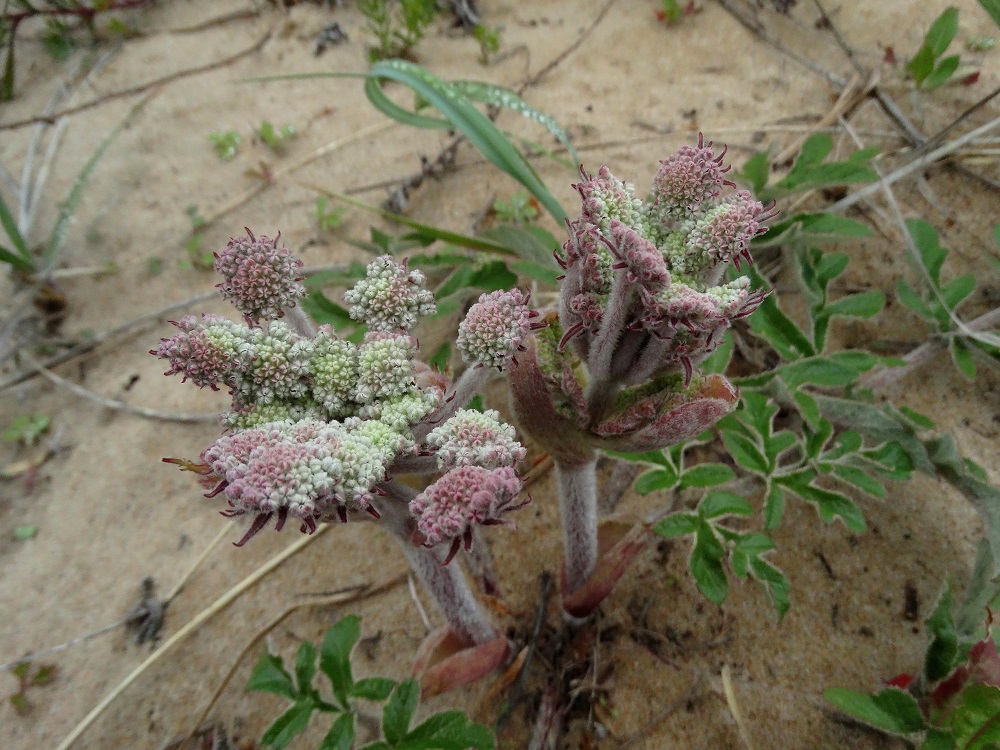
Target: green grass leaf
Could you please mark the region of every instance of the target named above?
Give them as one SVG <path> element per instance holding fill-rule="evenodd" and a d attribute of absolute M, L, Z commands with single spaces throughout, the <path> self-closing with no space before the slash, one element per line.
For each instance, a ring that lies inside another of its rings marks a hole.
<path fill-rule="evenodd" d="M 7 250 L 7 252 L 17 257 L 28 266 L 28 272 L 33 268 L 33 259 L 25 240 L 17 226 L 17 224 L 9 207 L 0 193 L 0 222 L 10 241 L 13 245 L 13 250 Z"/>

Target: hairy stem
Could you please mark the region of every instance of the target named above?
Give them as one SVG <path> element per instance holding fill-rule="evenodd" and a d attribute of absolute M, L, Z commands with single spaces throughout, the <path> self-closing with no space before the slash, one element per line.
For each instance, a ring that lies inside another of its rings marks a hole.
<path fill-rule="evenodd" d="M 407 503 L 417 494 L 415 490 L 392 480 L 381 485 L 389 496 L 376 502 L 383 522 L 397 538 L 412 569 L 434 601 L 454 635 L 470 645 L 480 645 L 497 639 L 497 632 L 485 611 L 473 595 L 466 578 L 457 563 L 442 565 L 446 549 L 415 546 L 412 540 L 415 522 L 407 507 Z"/>
<path fill-rule="evenodd" d="M 598 556 L 597 515 L 596 455 L 592 454 L 585 462 L 572 464 L 556 461 L 555 466 L 558 486 L 561 522 L 564 540 L 565 595 L 571 594 L 586 582 L 595 569 Z"/>

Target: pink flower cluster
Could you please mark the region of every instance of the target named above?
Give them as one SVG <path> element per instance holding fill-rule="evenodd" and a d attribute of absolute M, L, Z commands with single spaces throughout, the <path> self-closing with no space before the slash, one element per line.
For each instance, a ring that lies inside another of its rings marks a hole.
<path fill-rule="evenodd" d="M 445 471 L 459 466 L 474 465 L 491 469 L 503 466 L 513 467 L 525 458 L 526 450 L 516 439 L 514 427 L 501 421 L 499 413 L 495 410 L 479 411 L 462 409 L 446 422 L 430 432 L 426 440 L 428 445 L 437 448 L 436 454 L 439 467 Z"/>
<path fill-rule="evenodd" d="M 178 321 L 169 321 L 181 331 L 170 338 L 162 338 L 157 348 L 149 351 L 154 355 L 169 362 L 170 368 L 165 375 L 182 374 L 182 382 L 190 381 L 198 387 L 208 387 L 217 391 L 219 384 L 233 385 L 233 376 L 239 360 L 238 347 L 246 341 L 240 326 L 220 316 L 204 315 L 199 319 L 189 314 Z"/>
<path fill-rule="evenodd" d="M 389 255 L 377 257 L 367 268 L 366 277 L 346 293 L 344 299 L 350 306 L 349 313 L 353 319 L 365 322 L 371 331 L 384 332 L 410 331 L 420 317 L 434 314 L 436 309 L 432 292 L 424 288 L 425 277 L 420 271 L 408 269 L 405 259 L 399 264 Z"/>
<path fill-rule="evenodd" d="M 278 245 L 280 235 L 272 240 L 265 236 L 257 237 L 247 228 L 247 235 L 231 239 L 223 251 L 215 255 L 215 270 L 223 277 L 223 281 L 217 285 L 225 299 L 229 300 L 244 316 L 250 326 L 282 317 L 284 308 L 291 307 L 306 294 L 298 273 L 303 263 L 295 257 L 289 248 Z"/>
<path fill-rule="evenodd" d="M 532 321 L 539 313 L 528 308 L 529 296 L 516 289 L 508 291 L 496 291 L 481 295 L 477 303 L 472 306 L 460 325 L 456 344 L 466 362 L 503 370 L 514 358 L 518 351 L 523 351 L 523 342 L 530 331 L 545 327 L 544 323 Z"/>
<path fill-rule="evenodd" d="M 508 523 L 500 519 L 501 514 L 520 507 L 512 504 L 522 488 L 522 481 L 512 467 L 489 469 L 476 466 L 461 466 L 450 471 L 410 502 L 409 509 L 417 518 L 417 527 L 425 546 L 435 546 L 450 539 L 452 544 L 446 563 L 455 556 L 463 540 L 467 549 L 471 548 L 473 527 L 477 525 L 494 525 Z"/>

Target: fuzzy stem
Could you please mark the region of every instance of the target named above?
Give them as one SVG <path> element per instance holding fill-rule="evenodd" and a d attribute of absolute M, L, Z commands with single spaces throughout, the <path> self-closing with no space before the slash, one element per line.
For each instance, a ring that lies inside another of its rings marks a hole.
<path fill-rule="evenodd" d="M 596 454 L 592 454 L 585 462 L 570 464 L 558 460 L 555 464 L 559 496 L 561 522 L 564 540 L 565 595 L 571 594 L 586 582 L 595 569 L 598 557 L 597 514 Z"/>
<path fill-rule="evenodd" d="M 442 565 L 446 549 L 440 546 L 430 549 L 414 545 L 412 539 L 416 521 L 408 511 L 407 504 L 417 494 L 415 490 L 392 480 L 381 485 L 389 496 L 375 501 L 383 522 L 397 538 L 412 569 L 435 602 L 454 635 L 470 645 L 480 645 L 497 639 L 497 632 L 486 613 L 473 595 L 466 578 L 457 563 Z"/>
<path fill-rule="evenodd" d="M 313 338 L 316 334 L 317 330 L 315 324 L 307 313 L 302 309 L 300 305 L 294 305 L 284 310 L 288 324 L 294 332 L 305 338 Z"/>

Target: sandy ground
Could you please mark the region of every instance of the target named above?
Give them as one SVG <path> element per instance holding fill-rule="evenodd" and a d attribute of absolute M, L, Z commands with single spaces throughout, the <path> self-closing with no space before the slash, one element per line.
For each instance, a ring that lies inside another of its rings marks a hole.
<path fill-rule="evenodd" d="M 345 239 L 366 237 L 370 218 L 355 211 L 336 235 L 318 233 L 308 181 L 375 201 L 445 143 L 446 135 L 385 126 L 354 78 L 242 84 L 240 78 L 294 72 L 364 70 L 365 33 L 355 9 L 305 3 L 283 12 L 259 2 L 174 0 L 126 18 L 143 36 L 129 40 L 63 105 L 78 104 L 224 58 L 265 41 L 234 63 L 160 85 L 99 166 L 74 222 L 60 267 L 114 266 L 114 273 L 66 278 L 58 283 L 69 304 L 60 336 L 74 342 L 212 289 L 212 274 L 179 267 L 189 225 L 183 209 L 192 203 L 207 217 L 261 182 L 246 172 L 264 162 L 277 171 L 332 143 L 329 152 L 209 224 L 205 246 L 218 247 L 244 227 L 282 236 L 312 266 L 363 257 Z M 980 530 L 971 508 L 945 483 L 920 477 L 892 487 L 885 502 L 861 501 L 871 530 L 862 536 L 820 522 L 812 508 L 793 503 L 778 534 L 776 560 L 792 582 L 793 608 L 779 624 L 760 587 L 736 585 L 722 608 L 702 600 L 685 571 L 686 545 L 664 543 L 646 550 L 603 608 L 604 637 L 597 648 L 604 698 L 597 711 L 604 736 L 575 717 L 563 748 L 873 748 L 902 746 L 836 720 L 820 696 L 831 685 L 869 690 L 897 672 L 918 670 L 926 638 L 924 621 L 946 579 L 963 587 Z M 693 130 L 727 143 L 735 163 L 770 142 L 783 149 L 829 109 L 836 93 L 827 82 L 753 36 L 712 1 L 673 29 L 656 22 L 654 1 L 619 0 L 591 31 L 602 4 L 570 0 L 481 3 L 486 22 L 504 25 L 505 61 L 483 68 L 475 41 L 437 26 L 418 49 L 420 62 L 445 78 L 481 79 L 517 87 L 585 35 L 586 39 L 523 95 L 568 127 L 589 169 L 606 162 L 618 176 L 646 185 L 659 159 L 693 138 Z M 219 434 L 212 423 L 181 424 L 108 410 L 38 377 L 1 393 L 0 426 L 25 412 L 51 415 L 55 452 L 31 478 L 0 482 L 0 663 L 84 635 L 121 618 L 137 599 L 142 578 L 153 575 L 162 596 L 181 580 L 225 524 L 188 476 L 160 462 L 162 456 L 194 456 Z M 77 748 L 164 748 L 186 735 L 247 642 L 304 594 L 391 580 L 406 567 L 393 542 L 369 524 L 332 528 L 255 585 L 142 674 L 73 745 Z M 0 707 L 0 748 L 54 748 L 92 708 L 152 652 L 119 630 L 39 660 L 59 667 L 53 684 L 30 691 L 31 715 L 19 718 L 5 700 Z M 108 398 L 166 411 L 210 414 L 222 408 L 226 398 L 161 376 L 163 365 L 147 354 L 177 311 L 111 340 L 57 370 L 60 375 Z M 997 195 L 962 176 L 936 168 L 921 191 L 906 183 L 896 192 L 906 214 L 930 219 L 954 251 L 945 274 L 977 273 L 983 289 L 963 310 L 968 319 L 995 305 L 998 283 L 987 262 L 989 227 L 997 221 Z M 299 610 L 272 632 L 271 646 L 290 657 L 301 639 L 318 640 L 336 617 L 360 613 L 368 641 L 355 660 L 358 672 L 403 677 L 425 630 L 405 584 L 366 600 Z M 970 386 L 942 356 L 892 389 L 896 401 L 930 414 L 999 482 L 997 447 L 1000 380 L 986 371 Z M 490 537 L 503 582 L 504 626 L 523 642 L 537 605 L 539 575 L 558 567 L 559 545 L 551 476 L 533 486 L 534 505 L 519 515 L 519 529 Z M 264 533 L 242 550 L 228 544 L 239 532 L 229 528 L 169 607 L 161 643 L 252 571 L 299 539 L 296 532 Z M 867 66 L 879 67 L 884 44 L 912 52 L 945 1 L 848 2 L 834 6 L 834 21 Z M 494 196 L 508 197 L 516 186 L 464 146 L 455 172 L 416 191 L 408 212 L 421 220 L 467 232 Z M 32 240 L 43 240 L 75 175 L 104 136 L 139 99 L 124 95 L 73 115 L 54 163 Z M 980 83 L 916 95 L 892 68 L 882 67 L 883 83 L 923 133 L 933 133 L 999 82 L 1000 50 L 979 55 Z M 877 236 L 848 248 L 853 261 L 840 289 L 888 288 L 908 270 L 897 231 L 877 211 L 865 210 Z M 259 647 L 242 659 L 209 716 L 234 738 L 256 739 L 281 708 L 280 700 L 242 692 Z M 806 1 L 788 18 L 761 11 L 759 19 L 785 45 L 845 79 L 853 71 Z M 31 40 L 19 45 L 18 98 L 1 110 L 0 125 L 37 115 L 73 65 L 50 61 Z M 876 323 L 843 325 L 834 332 L 846 344 L 882 341 L 901 353 L 923 342 L 926 333 L 892 303 Z M 486 682 L 472 690 L 436 698 L 429 708 L 460 707 L 488 723 L 497 709 Z M 851 119 L 867 141 L 893 149 L 902 143 L 872 102 Z M 300 134 L 278 158 L 248 137 L 261 120 L 298 126 Z M 0 160 L 19 175 L 33 128 L 0 129 Z M 205 136 L 231 127 L 245 136 L 238 158 L 226 165 L 215 158 Z M 535 165 L 564 205 L 573 206 L 572 172 L 544 158 Z M 505 726 L 502 747 L 525 748 L 538 695 Z M 976 2 L 961 0 L 961 36 L 998 34 Z M 314 58 L 313 39 L 330 21 L 339 20 L 351 40 Z M 719 676 L 728 667 L 747 736 L 741 738 Z M 657 657 L 635 635 L 636 617 L 646 607 L 645 623 L 663 645 Z M 667 498 L 628 496 L 621 509 L 649 511 Z M 539 131 L 509 112 L 499 124 L 539 140 Z M 0 467 L 35 454 L 0 443 Z M 12 542 L 13 529 L 26 523 L 39 526 L 33 540 Z M 995 101 L 962 125 L 968 128 L 998 116 Z M 319 724 L 293 747 L 316 747 Z M 545 668 L 536 664 L 528 687 L 540 690 Z M 235 11 L 252 11 L 217 25 L 201 25 Z M 7 361 L 0 375 L 5 380 L 25 362 Z M 193 309 L 228 313 L 214 300 Z"/>

